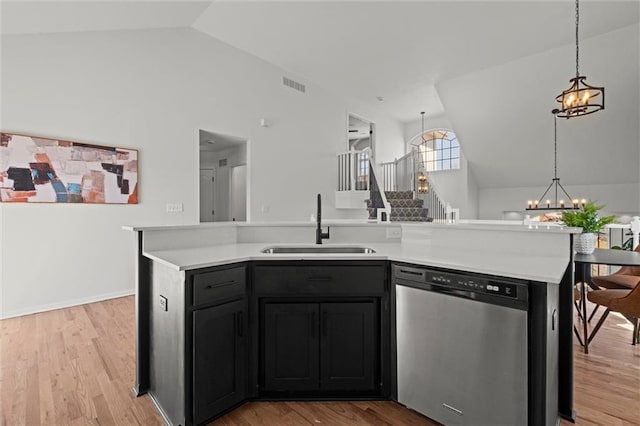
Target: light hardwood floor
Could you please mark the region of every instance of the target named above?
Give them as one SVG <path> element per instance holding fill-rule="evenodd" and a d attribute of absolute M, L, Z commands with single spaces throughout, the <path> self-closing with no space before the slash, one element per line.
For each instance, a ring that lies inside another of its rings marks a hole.
<path fill-rule="evenodd" d="M 134 297 L 127 297 L 0 321 L 0 425 L 162 425 L 162 420 L 147 395 L 136 399 L 132 392 L 134 372 Z M 575 343 L 575 405 L 578 425 L 640 425 L 640 346 L 630 346 L 631 328 L 625 320 L 613 314 L 590 346 L 590 354 L 583 354 L 579 345 Z M 393 402 L 250 402 L 214 422 L 218 425 L 428 425 L 436 424 Z M 572 424 L 563 420 L 562 425 Z"/>

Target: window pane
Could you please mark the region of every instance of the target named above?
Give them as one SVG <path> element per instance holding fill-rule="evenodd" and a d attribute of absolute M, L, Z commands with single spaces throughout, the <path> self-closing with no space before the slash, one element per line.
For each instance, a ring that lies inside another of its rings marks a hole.
<path fill-rule="evenodd" d="M 442 170 L 446 170 L 451 169 L 451 160 L 449 159 L 443 159 L 442 166 Z"/>
<path fill-rule="evenodd" d="M 426 163 L 426 170 L 429 171 L 434 171 L 434 163 L 431 161 L 427 162 Z"/>
<path fill-rule="evenodd" d="M 460 150 L 459 146 L 455 146 L 457 147 L 452 147 L 451 152 L 451 158 L 459 158 L 460 156 Z"/>
<path fill-rule="evenodd" d="M 442 156 L 441 156 L 443 160 L 446 160 L 451 158 L 451 150 L 449 149 L 445 149 L 440 152 L 442 152 Z"/>
<path fill-rule="evenodd" d="M 434 149 L 436 150 L 440 150 L 442 146 L 442 140 L 440 139 L 435 139 L 434 142 Z"/>
<path fill-rule="evenodd" d="M 454 169 L 460 169 L 460 160 L 458 159 L 452 159 L 451 162 L 451 168 Z"/>
<path fill-rule="evenodd" d="M 433 162 L 435 159 L 435 152 L 433 151 L 429 151 L 428 153 L 427 151 L 426 160 L 428 162 Z"/>
<path fill-rule="evenodd" d="M 451 146 L 451 142 L 449 140 L 445 139 L 443 139 L 442 142 L 442 149 L 449 149 Z"/>

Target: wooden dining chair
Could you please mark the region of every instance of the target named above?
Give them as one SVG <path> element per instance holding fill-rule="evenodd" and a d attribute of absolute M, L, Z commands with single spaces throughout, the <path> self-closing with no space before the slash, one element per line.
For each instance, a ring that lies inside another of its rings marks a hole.
<path fill-rule="evenodd" d="M 619 270 L 612 274 L 600 276 L 597 275 L 592 277 L 592 282 L 599 287 L 607 289 L 633 289 L 640 279 L 640 267 L 636 266 L 622 266 Z M 640 252 L 640 245 L 634 249 L 636 252 Z"/>
<path fill-rule="evenodd" d="M 579 289 L 575 286 L 574 287 L 574 306 L 576 307 L 576 311 L 580 320 L 584 321 L 584 317 L 583 317 L 579 303 L 581 299 L 581 293 Z M 585 346 L 579 332 L 575 324 L 574 322 L 573 330 L 581 346 Z M 579 284 L 582 285 L 582 283 Z"/>
<path fill-rule="evenodd" d="M 634 326 L 633 330 L 632 345 L 636 345 L 639 340 L 640 296 L 640 276 L 633 289 L 615 289 L 595 290 L 587 293 L 587 299 L 592 302 L 607 308 L 588 338 L 588 342 L 591 342 L 611 311 L 618 312 L 625 316 Z"/>
<path fill-rule="evenodd" d="M 620 269 L 612 274 L 606 275 L 597 275 L 592 277 L 591 280 L 594 284 L 601 288 L 608 289 L 633 289 L 635 285 L 640 279 L 640 267 L 636 266 L 622 266 Z M 588 321 L 589 323 L 597 311 L 600 305 L 596 305 L 589 316 Z M 640 245 L 638 245 L 635 250 L 636 252 L 640 252 Z"/>

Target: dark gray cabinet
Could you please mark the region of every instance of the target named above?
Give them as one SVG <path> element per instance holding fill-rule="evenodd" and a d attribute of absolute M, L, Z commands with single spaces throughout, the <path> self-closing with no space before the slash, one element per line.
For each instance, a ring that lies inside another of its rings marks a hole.
<path fill-rule="evenodd" d="M 320 304 L 320 326 L 321 330 L 320 345 L 320 388 L 324 390 L 357 391 L 375 391 L 378 387 L 379 355 L 380 351 L 379 340 L 379 323 L 377 303 L 371 302 L 326 303 Z"/>
<path fill-rule="evenodd" d="M 254 281 L 255 306 L 261 324 L 258 348 L 260 367 L 256 374 L 261 396 L 270 397 L 304 396 L 325 397 L 388 396 L 389 385 L 389 297 L 386 264 L 381 262 L 315 262 L 263 263 L 254 266 Z"/>
<path fill-rule="evenodd" d="M 283 303 L 265 303 L 264 308 L 264 391 L 295 393 L 297 391 L 342 391 L 347 392 L 374 391 L 378 390 L 379 352 L 379 319 L 376 300 L 363 302 Z"/>
<path fill-rule="evenodd" d="M 247 309 L 245 299 L 195 311 L 193 317 L 193 417 L 194 423 L 198 424 L 223 412 L 243 401 L 246 397 L 247 377 Z"/>
<path fill-rule="evenodd" d="M 179 271 L 158 262 L 150 262 L 149 361 L 149 392 L 167 424 L 188 426 L 206 423 L 250 399 L 275 396 L 308 398 L 387 397 L 389 393 L 389 331 L 389 288 L 386 262 L 342 261 L 309 261 L 271 262 L 224 265 L 187 271 Z"/>
<path fill-rule="evenodd" d="M 270 303 L 265 305 L 264 326 L 264 341 L 265 389 L 279 391 L 310 391 L 318 388 L 319 376 L 319 353 L 318 324 L 319 308 L 318 304 L 302 303 Z"/>
<path fill-rule="evenodd" d="M 248 345 L 248 331 L 247 264 L 235 264 L 189 271 L 179 271 L 157 262 L 150 264 L 151 280 L 150 296 L 153 302 L 150 307 L 149 326 L 150 365 L 149 372 L 149 393 L 155 402 L 167 424 L 184 426 L 204 423 L 241 403 L 247 396 Z"/>

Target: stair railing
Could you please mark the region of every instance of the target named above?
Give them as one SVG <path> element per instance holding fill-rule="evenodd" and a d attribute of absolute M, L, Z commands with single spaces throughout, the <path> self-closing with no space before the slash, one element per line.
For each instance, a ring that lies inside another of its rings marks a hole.
<path fill-rule="evenodd" d="M 360 151 L 353 150 L 337 154 L 338 191 L 361 191 L 369 190 L 369 152 L 366 150 Z"/>
<path fill-rule="evenodd" d="M 424 204 L 424 207 L 428 209 L 429 216 L 432 217 L 434 222 L 438 222 L 445 223 L 451 216 L 451 207 L 447 204 L 443 203 L 439 196 L 436 188 L 432 181 L 427 174 L 428 191 L 425 193 L 418 193 L 418 198 L 423 200 Z"/>
<path fill-rule="evenodd" d="M 386 220 L 390 222 L 391 214 L 391 206 L 386 196 L 383 182 L 381 179 L 384 175 L 382 167 L 376 163 L 370 148 L 365 148 L 362 152 L 367 152 L 369 160 L 371 179 L 372 183 L 371 188 L 372 192 L 377 190 L 381 198 L 383 205 L 382 210 L 378 207 L 377 216 L 378 221 L 381 221 L 381 214 L 384 212 L 386 216 Z"/>
<path fill-rule="evenodd" d="M 382 179 L 380 183 L 383 191 L 396 191 L 396 167 L 394 162 L 385 162 L 380 164 Z"/>
<path fill-rule="evenodd" d="M 394 188 L 391 190 L 398 191 L 413 191 L 415 196 L 417 192 L 417 152 L 413 150 L 390 164 L 393 164 L 393 172 Z"/>

